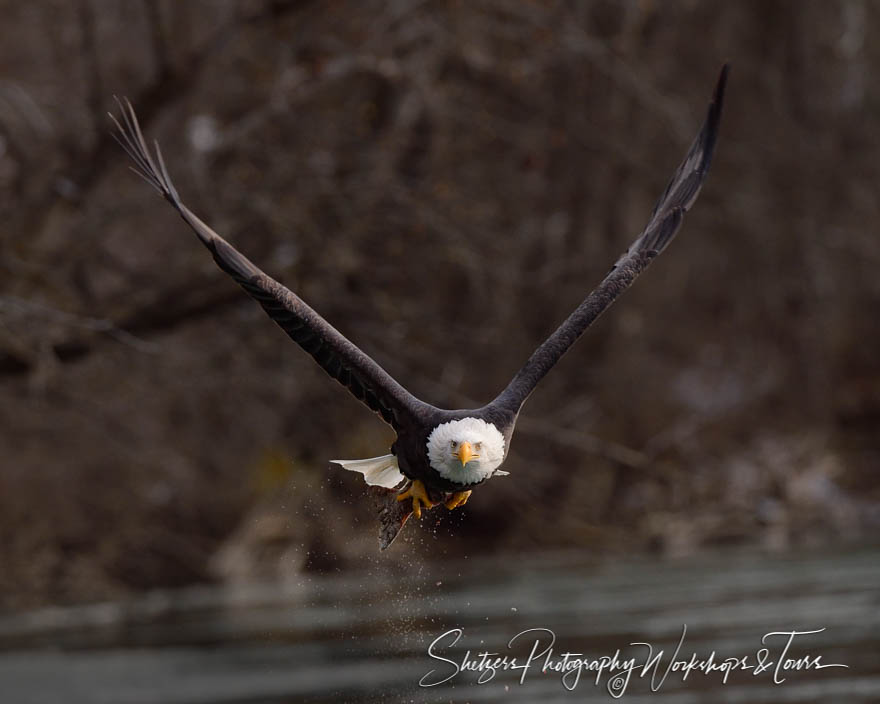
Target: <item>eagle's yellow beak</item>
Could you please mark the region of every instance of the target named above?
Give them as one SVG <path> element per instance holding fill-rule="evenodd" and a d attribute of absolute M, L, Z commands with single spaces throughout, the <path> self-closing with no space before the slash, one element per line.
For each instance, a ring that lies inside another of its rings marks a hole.
<path fill-rule="evenodd" d="M 462 442 L 456 455 L 463 466 L 467 465 L 467 463 L 478 456 L 478 455 L 474 453 L 470 442 Z"/>

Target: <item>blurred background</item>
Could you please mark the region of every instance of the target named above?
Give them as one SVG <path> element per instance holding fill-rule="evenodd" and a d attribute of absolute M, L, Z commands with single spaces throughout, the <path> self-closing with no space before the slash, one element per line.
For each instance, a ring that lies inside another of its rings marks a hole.
<path fill-rule="evenodd" d="M 288 2 L 284 0 L 0 2 L 0 607 L 4 612 L 133 598 L 146 591 L 211 584 L 296 583 L 323 575 L 412 574 L 413 566 L 573 550 L 596 559 L 824 550 L 833 553 L 875 541 L 880 521 L 880 196 L 879 6 L 866 0 L 730 2 L 500 2 Z M 465 508 L 410 522 L 390 551 L 378 555 L 376 518 L 359 476 L 328 468 L 328 459 L 381 456 L 394 438 L 390 429 L 331 380 L 220 271 L 171 208 L 134 175 L 109 133 L 114 94 L 131 99 L 149 141 L 156 137 L 185 203 L 259 265 L 295 291 L 416 395 L 446 408 L 479 405 L 494 397 L 536 347 L 597 283 L 639 231 L 702 121 L 714 83 L 724 61 L 732 65 L 718 148 L 709 180 L 674 244 L 555 367 L 524 408 L 506 467 L 512 475 L 479 489 Z"/>

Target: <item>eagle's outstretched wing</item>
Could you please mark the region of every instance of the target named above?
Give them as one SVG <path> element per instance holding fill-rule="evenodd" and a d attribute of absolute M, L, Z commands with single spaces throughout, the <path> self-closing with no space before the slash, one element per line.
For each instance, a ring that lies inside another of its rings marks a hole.
<path fill-rule="evenodd" d="M 648 224 L 643 232 L 619 259 L 601 283 L 533 354 L 505 389 L 490 405 L 516 414 L 537 384 L 599 315 L 618 297 L 668 244 L 677 232 L 684 216 L 695 200 L 708 172 L 717 136 L 728 69 L 726 64 L 722 69 L 702 128 L 651 214 Z"/>
<path fill-rule="evenodd" d="M 121 122 L 111 115 L 119 133 L 113 135 L 135 163 L 134 170 L 159 192 L 173 206 L 211 252 L 217 264 L 263 307 L 267 314 L 329 374 L 397 430 L 408 419 L 433 408 L 414 397 L 372 359 L 346 338 L 290 290 L 266 274 L 196 216 L 183 204 L 170 178 L 157 143 L 155 158 L 150 154 L 131 104 L 119 102 L 122 118 Z"/>

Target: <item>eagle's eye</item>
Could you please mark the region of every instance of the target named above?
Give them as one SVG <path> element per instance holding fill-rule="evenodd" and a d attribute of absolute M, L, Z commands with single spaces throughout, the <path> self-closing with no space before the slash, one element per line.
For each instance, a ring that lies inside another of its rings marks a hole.
<path fill-rule="evenodd" d="M 458 442 L 454 440 L 453 439 L 450 443 L 451 449 L 454 450 L 457 448 L 458 444 Z"/>
<path fill-rule="evenodd" d="M 477 442 L 475 443 L 474 444 L 474 450 L 478 453 L 481 449 L 482 442 Z"/>

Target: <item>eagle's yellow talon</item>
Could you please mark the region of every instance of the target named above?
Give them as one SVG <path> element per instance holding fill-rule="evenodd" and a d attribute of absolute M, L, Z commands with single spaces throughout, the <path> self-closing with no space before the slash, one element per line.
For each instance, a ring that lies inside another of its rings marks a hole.
<path fill-rule="evenodd" d="M 416 518 L 421 518 L 421 506 L 423 505 L 427 508 L 431 508 L 435 505 L 429 498 L 423 483 L 419 480 L 413 480 L 409 488 L 402 492 L 396 497 L 398 502 L 408 498 L 412 498 L 413 513 Z"/>
<path fill-rule="evenodd" d="M 455 492 L 445 503 L 446 509 L 452 510 L 465 504 L 466 504 L 472 492 L 471 490 Z"/>

